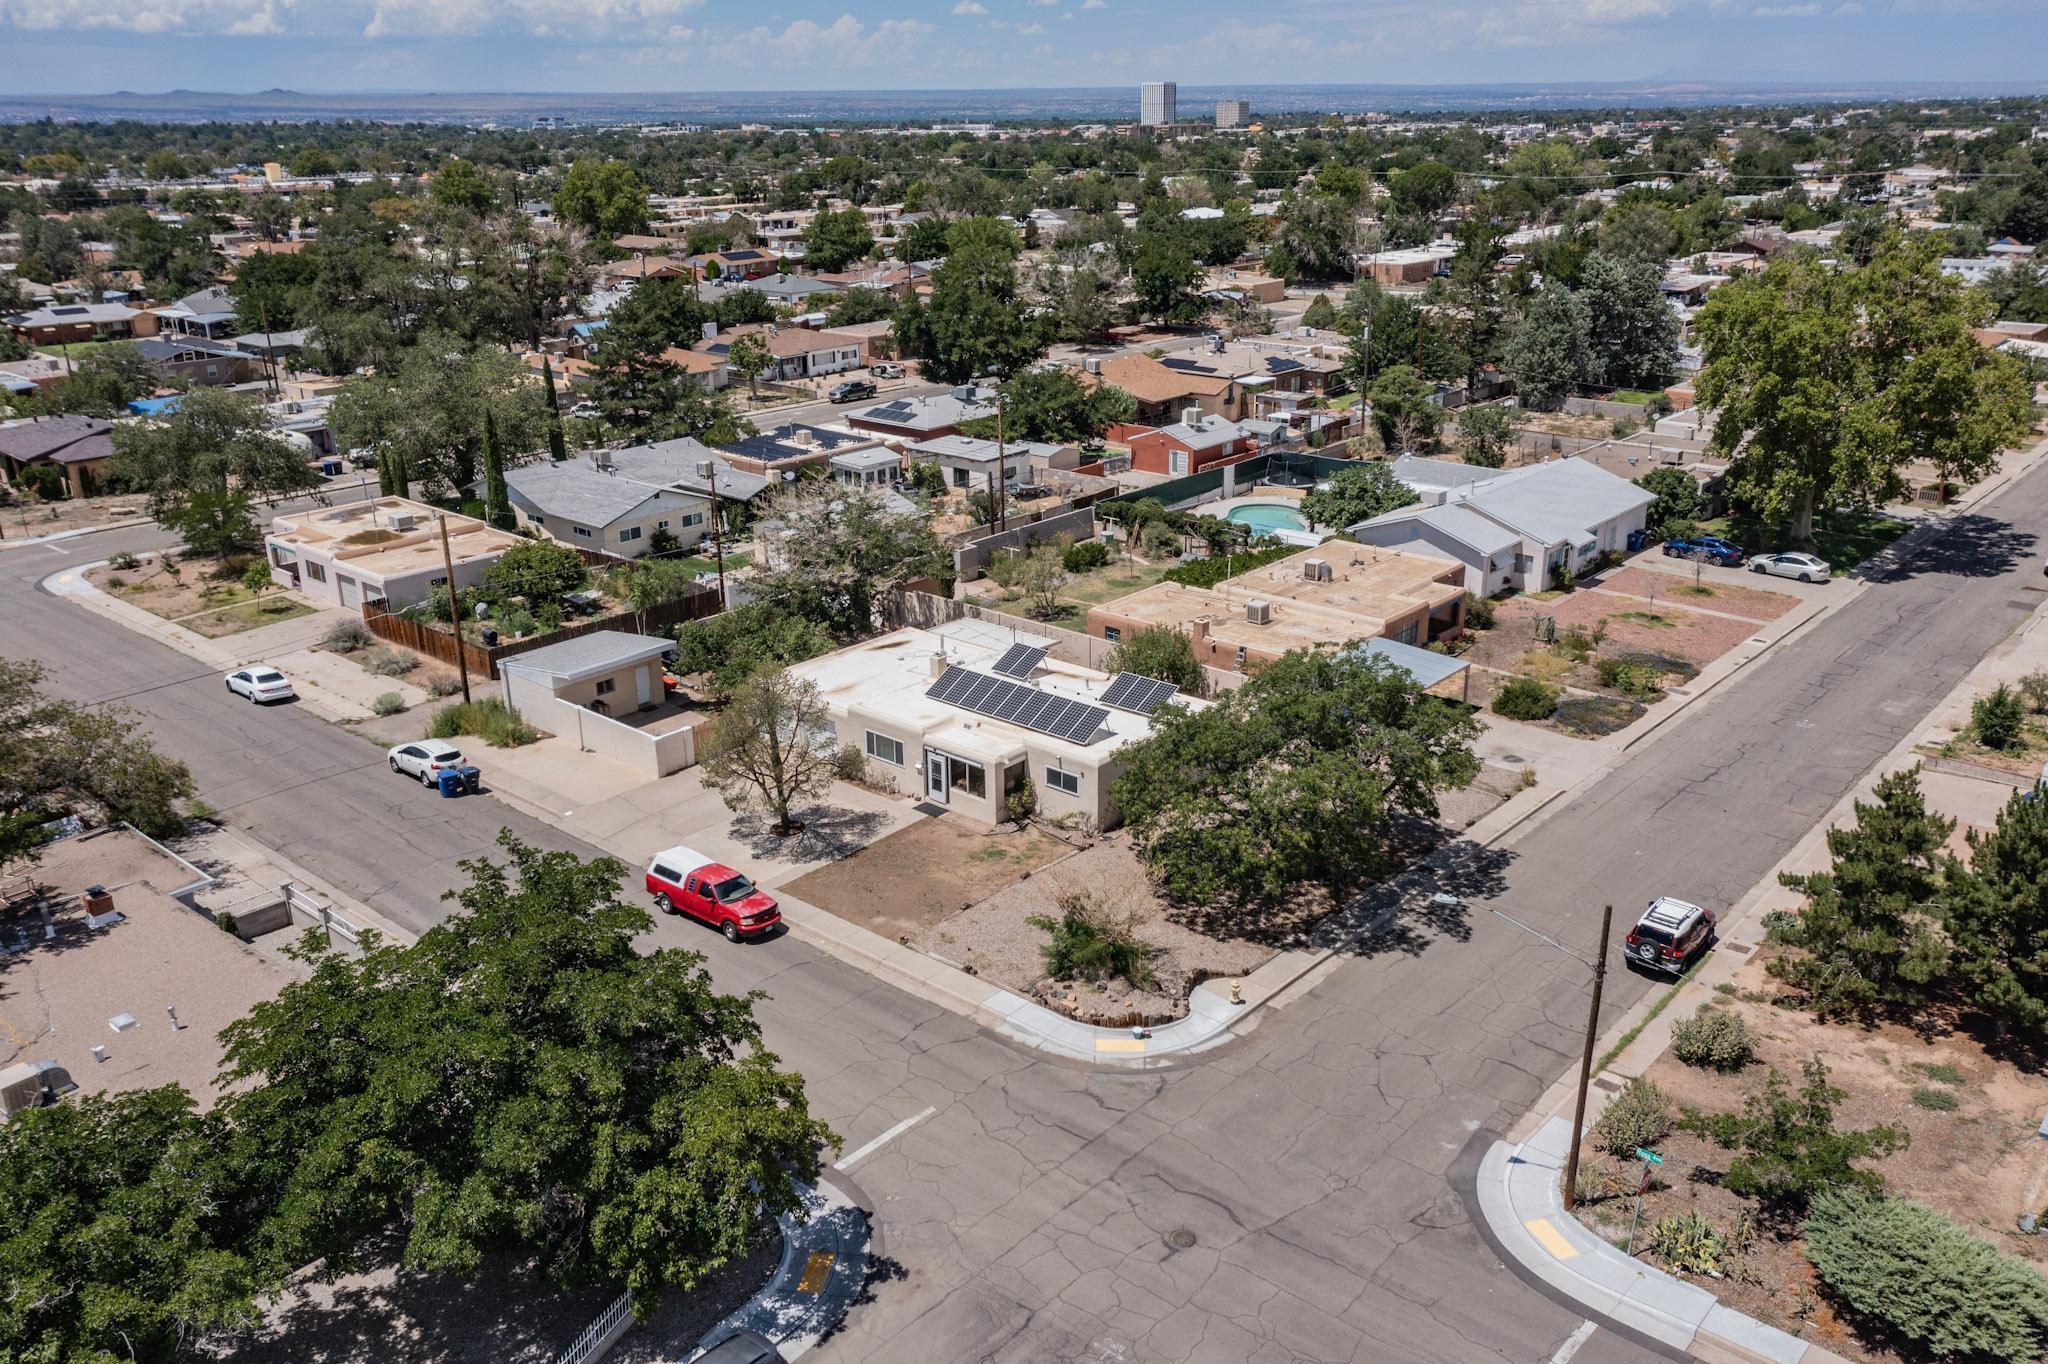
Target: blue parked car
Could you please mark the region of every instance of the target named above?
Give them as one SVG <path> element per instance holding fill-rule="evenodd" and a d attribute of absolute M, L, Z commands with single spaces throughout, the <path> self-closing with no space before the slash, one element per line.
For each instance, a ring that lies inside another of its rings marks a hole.
<path fill-rule="evenodd" d="M 1721 566 L 1738 566 L 1745 560 L 1746 552 L 1743 547 L 1716 536 L 1699 536 L 1691 539 L 1667 541 L 1662 548 L 1666 556 L 1701 560 Z"/>

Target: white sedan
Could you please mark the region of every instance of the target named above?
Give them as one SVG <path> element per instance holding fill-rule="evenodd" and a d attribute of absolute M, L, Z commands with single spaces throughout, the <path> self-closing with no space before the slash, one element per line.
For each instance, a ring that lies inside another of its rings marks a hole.
<path fill-rule="evenodd" d="M 1826 581 L 1831 577 L 1831 565 L 1814 555 L 1798 552 L 1758 555 L 1751 559 L 1749 565 L 1752 572 L 1794 578 L 1803 582 Z"/>
<path fill-rule="evenodd" d="M 296 699 L 294 685 L 282 673 L 267 665 L 251 665 L 227 675 L 224 683 L 231 692 L 245 697 L 255 703 L 266 703 Z"/>
<path fill-rule="evenodd" d="M 391 771 L 416 778 L 429 787 L 437 784 L 440 772 L 463 766 L 463 755 L 457 747 L 443 740 L 424 739 L 393 747 L 388 754 Z"/>

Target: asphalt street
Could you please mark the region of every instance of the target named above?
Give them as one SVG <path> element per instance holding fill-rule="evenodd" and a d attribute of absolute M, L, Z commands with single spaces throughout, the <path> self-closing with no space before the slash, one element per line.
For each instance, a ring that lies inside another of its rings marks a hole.
<path fill-rule="evenodd" d="M 2017 622 L 2044 600 L 2037 532 L 2048 512 L 2048 467 L 2039 468 L 1955 526 L 1890 579 L 1766 656 L 1497 856 L 1471 856 L 1445 878 L 1473 907 L 1398 923 L 1239 1041 L 1184 1066 L 1149 1072 L 1097 1071 L 1028 1053 L 789 938 L 741 948 L 671 920 L 656 935 L 705 952 L 722 987 L 768 991 L 762 1013 L 770 1043 L 806 1076 L 813 1106 L 856 1150 L 909 1123 L 852 1170 L 874 1202 L 883 1254 L 868 1299 L 814 1357 L 826 1361 L 1550 1361 L 1585 1320 L 1503 1269 L 1470 1223 L 1452 1178 L 1487 1131 L 1506 1128 L 1575 1057 L 1587 998 L 1585 969 L 1479 907 L 1489 902 L 1588 954 L 1603 900 L 1625 911 L 1662 892 L 1725 905 L 1748 889 Z M 501 825 L 531 841 L 592 854 L 595 850 L 490 801 L 445 801 L 386 772 L 378 749 L 299 710 L 255 711 L 187 659 L 35 589 L 54 570 L 162 541 L 139 529 L 0 554 L 0 652 L 43 659 L 57 689 L 85 699 L 123 697 L 239 827 L 388 914 L 418 923 L 438 913 L 438 893 L 461 880 L 457 859 L 487 852 Z M 1571 1355 L 1576 1364 L 1612 1364 L 1661 1356 L 1602 1326 Z M 1618 968 L 1610 977 L 1610 1017 L 1653 986 Z"/>

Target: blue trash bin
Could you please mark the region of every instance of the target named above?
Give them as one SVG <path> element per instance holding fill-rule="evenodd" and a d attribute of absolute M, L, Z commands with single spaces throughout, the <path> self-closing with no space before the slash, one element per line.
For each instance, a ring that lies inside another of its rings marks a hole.
<path fill-rule="evenodd" d="M 481 769 L 473 765 L 465 765 L 457 769 L 462 779 L 462 789 L 464 794 L 477 794 L 480 790 Z"/>
<path fill-rule="evenodd" d="M 439 792 L 445 798 L 451 798 L 464 794 L 465 789 L 461 769 L 453 768 L 441 771 L 437 778 Z"/>
<path fill-rule="evenodd" d="M 1640 551 L 1649 540 L 1647 532 L 1643 530 L 1630 531 L 1627 540 L 1627 547 L 1630 552 Z"/>

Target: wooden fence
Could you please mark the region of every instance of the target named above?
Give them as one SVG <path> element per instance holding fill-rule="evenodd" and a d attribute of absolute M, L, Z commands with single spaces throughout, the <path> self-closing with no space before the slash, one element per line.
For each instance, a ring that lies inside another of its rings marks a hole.
<path fill-rule="evenodd" d="M 566 624 L 553 631 L 487 647 L 464 638 L 459 640 L 447 629 L 421 623 L 388 610 L 379 602 L 365 602 L 361 609 L 364 625 L 377 637 L 414 650 L 453 667 L 464 661 L 472 677 L 497 681 L 499 660 L 600 630 L 618 630 L 631 633 L 664 633 L 685 622 L 717 614 L 720 608 L 716 589 L 693 586 L 684 598 L 658 604 L 640 612 L 629 610 Z"/>

